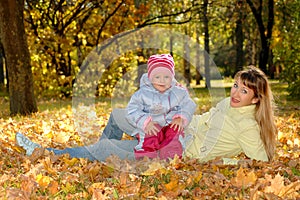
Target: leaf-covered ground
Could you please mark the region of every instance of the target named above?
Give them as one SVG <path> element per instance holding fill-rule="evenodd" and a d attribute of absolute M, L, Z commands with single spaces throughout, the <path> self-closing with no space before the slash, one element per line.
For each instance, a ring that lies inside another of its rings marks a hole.
<path fill-rule="evenodd" d="M 56 156 L 43 149 L 36 150 L 30 158 L 26 156 L 24 150 L 15 144 L 15 133 L 18 131 L 23 133 L 33 140 L 47 147 L 65 148 L 66 147 L 82 145 L 83 137 L 75 131 L 71 106 L 64 106 L 60 109 L 44 110 L 27 117 L 18 116 L 11 118 L 6 116 L 0 119 L 0 199 L 295 199 L 300 200 L 300 110 L 299 101 L 286 104 L 283 100 L 278 109 L 276 120 L 279 130 L 276 159 L 272 162 L 262 162 L 254 161 L 250 163 L 244 163 L 237 165 L 223 165 L 217 160 L 205 163 L 200 163 L 193 159 L 187 159 L 181 160 L 176 158 L 168 162 L 156 160 L 128 161 L 112 156 L 105 162 L 92 162 L 85 159 L 72 159 L 68 155 Z M 85 135 L 85 139 L 95 142 L 106 123 L 110 110 L 99 103 L 97 114 L 97 121 L 93 121 L 89 117 L 95 114 L 81 116 L 80 122 L 93 124 L 87 132 L 94 134 Z M 40 104 L 51 104 L 52 102 L 40 102 Z"/>

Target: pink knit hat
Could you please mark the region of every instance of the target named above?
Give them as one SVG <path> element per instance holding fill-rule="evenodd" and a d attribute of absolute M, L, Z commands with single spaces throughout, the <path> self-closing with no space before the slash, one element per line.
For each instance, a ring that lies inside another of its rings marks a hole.
<path fill-rule="evenodd" d="M 169 73 L 173 78 L 175 74 L 174 67 L 175 66 L 173 58 L 170 54 L 160 54 L 158 55 L 152 55 L 148 60 L 147 66 L 148 72 L 148 77 L 151 81 L 153 77 L 153 76 L 158 73 Z"/>

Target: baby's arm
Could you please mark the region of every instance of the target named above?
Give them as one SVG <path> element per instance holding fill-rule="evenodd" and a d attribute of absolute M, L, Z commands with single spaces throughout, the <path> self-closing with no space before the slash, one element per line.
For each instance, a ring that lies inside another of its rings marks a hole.
<path fill-rule="evenodd" d="M 148 113 L 144 111 L 145 103 L 143 102 L 143 98 L 141 93 L 140 90 L 135 93 L 132 96 L 128 104 L 126 109 L 127 111 L 126 118 L 130 124 L 137 128 L 146 132 L 145 130 L 147 126 L 152 120 L 151 115 Z M 152 131 L 153 131 L 153 129 L 149 130 Z"/>

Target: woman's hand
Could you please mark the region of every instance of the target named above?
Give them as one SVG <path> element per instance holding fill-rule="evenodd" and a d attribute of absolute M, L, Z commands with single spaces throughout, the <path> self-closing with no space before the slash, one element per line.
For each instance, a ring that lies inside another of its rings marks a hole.
<path fill-rule="evenodd" d="M 178 117 L 174 119 L 173 119 L 171 123 L 171 126 L 169 126 L 175 130 L 179 131 L 179 132 L 183 131 L 184 127 L 184 120 L 182 118 Z"/>
<path fill-rule="evenodd" d="M 146 126 L 145 128 L 145 132 L 146 134 L 151 136 L 152 135 L 157 135 L 157 134 L 160 130 L 158 123 L 154 121 L 150 121 Z"/>

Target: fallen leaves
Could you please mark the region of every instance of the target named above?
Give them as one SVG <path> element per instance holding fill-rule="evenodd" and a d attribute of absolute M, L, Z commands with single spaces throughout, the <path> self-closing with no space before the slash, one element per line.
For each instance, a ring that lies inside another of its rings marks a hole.
<path fill-rule="evenodd" d="M 300 124 L 299 115 L 281 116 L 276 119 L 280 132 L 277 153 L 275 160 L 271 162 L 254 161 L 239 165 L 216 165 L 219 160 L 204 163 L 200 163 L 195 159 L 187 158 L 183 159 L 175 158 L 169 161 L 154 160 L 146 159 L 138 161 L 121 160 L 113 155 L 104 162 L 90 161 L 83 159 L 72 158 L 68 155 L 57 156 L 42 148 L 35 150 L 32 156 L 26 157 L 23 149 L 15 145 L 14 136 L 17 131 L 24 133 L 34 141 L 45 147 L 53 147 L 61 149 L 68 147 L 82 145 L 88 140 L 97 138 L 108 118 L 109 111 L 100 111 L 101 115 L 96 120 L 93 112 L 86 116 L 76 116 L 84 120 L 78 124 L 97 123 L 88 129 L 81 129 L 87 131 L 83 137 L 74 127 L 71 108 L 64 109 L 57 111 L 51 111 L 40 112 L 28 117 L 19 117 L 4 119 L 0 119 L 0 199 L 147 199 L 236 199 L 249 199 L 253 200 L 270 199 L 299 199 L 300 191 L 300 159 L 299 140 Z"/>
<path fill-rule="evenodd" d="M 266 174 L 265 177 L 265 181 L 271 184 L 265 187 L 264 192 L 267 193 L 272 193 L 282 198 L 284 197 L 289 198 L 295 198 L 299 195 L 297 191 L 298 190 L 300 189 L 300 181 L 295 182 L 287 185 L 285 185 L 284 181 L 284 177 L 277 173 L 273 179 L 271 175 Z"/>
<path fill-rule="evenodd" d="M 160 171 L 160 173 L 164 173 L 165 171 L 165 169 L 160 162 L 156 161 L 154 161 L 149 164 L 149 168 L 144 172 L 143 171 L 142 175 L 149 176 L 155 175 L 155 174 L 159 169 Z"/>
<path fill-rule="evenodd" d="M 251 192 L 251 199 L 255 200 L 262 199 L 259 197 L 264 196 L 269 196 L 272 194 L 273 197 L 289 199 L 295 199 L 299 198 L 300 182 L 300 180 L 297 181 L 289 184 L 285 184 L 284 179 L 283 175 L 282 177 L 279 173 L 274 176 L 276 177 L 272 177 L 272 175 L 266 174 L 264 178 L 260 179 L 258 186 L 265 186 L 262 192 L 256 189 L 259 187 L 257 187 L 252 191 Z"/>

